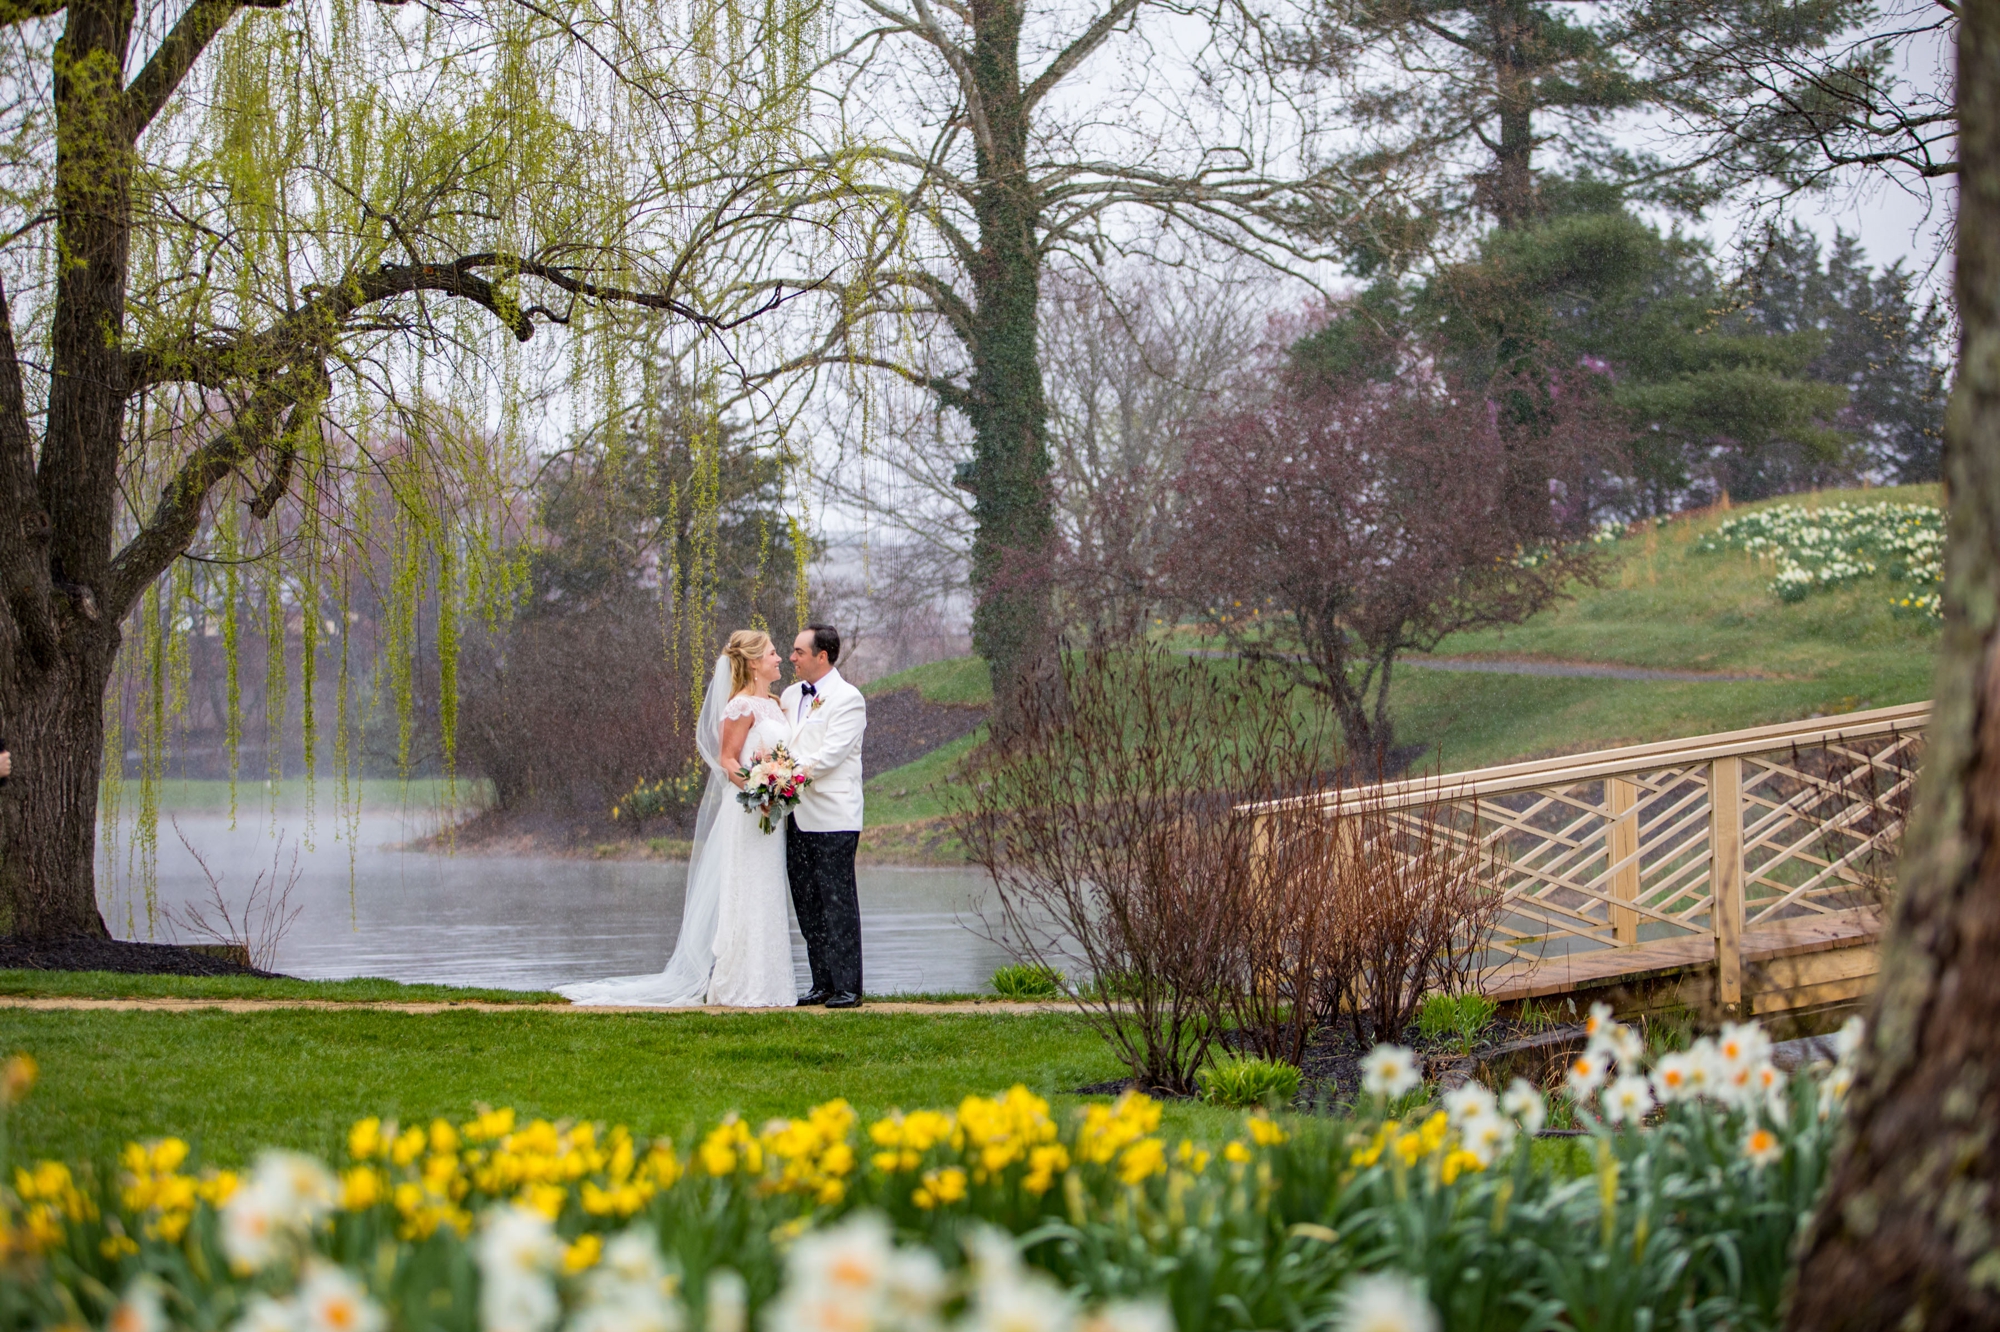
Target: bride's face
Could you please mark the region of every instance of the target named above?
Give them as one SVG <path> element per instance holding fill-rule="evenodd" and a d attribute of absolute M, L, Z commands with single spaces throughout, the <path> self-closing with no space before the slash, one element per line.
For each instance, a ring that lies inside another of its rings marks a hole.
<path fill-rule="evenodd" d="M 780 677 L 782 669 L 782 660 L 775 646 L 769 647 L 757 666 L 756 679 L 765 684 L 775 683 Z"/>

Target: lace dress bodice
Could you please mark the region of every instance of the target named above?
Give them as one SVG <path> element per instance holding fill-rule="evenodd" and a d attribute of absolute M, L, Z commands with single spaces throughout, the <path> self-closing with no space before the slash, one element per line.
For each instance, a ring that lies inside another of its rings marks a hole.
<path fill-rule="evenodd" d="M 723 709 L 722 718 L 725 723 L 748 716 L 756 719 L 746 736 L 742 749 L 736 757 L 737 766 L 749 766 L 755 756 L 769 751 L 787 740 L 788 734 L 782 707 L 777 700 L 766 696 L 739 695 L 730 699 Z"/>

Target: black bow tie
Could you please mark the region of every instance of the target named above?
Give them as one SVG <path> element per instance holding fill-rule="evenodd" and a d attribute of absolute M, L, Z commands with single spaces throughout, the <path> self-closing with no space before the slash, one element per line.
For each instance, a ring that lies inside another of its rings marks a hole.
<path fill-rule="evenodd" d="M 802 684 L 802 695 L 816 697 L 816 686 L 810 683 Z"/>

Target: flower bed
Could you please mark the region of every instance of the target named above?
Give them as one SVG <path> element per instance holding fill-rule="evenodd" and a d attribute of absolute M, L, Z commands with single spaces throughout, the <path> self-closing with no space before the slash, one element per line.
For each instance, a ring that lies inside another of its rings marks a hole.
<path fill-rule="evenodd" d="M 1500 1095 L 1472 1086 L 1426 1103 L 1408 1055 L 1386 1047 L 1368 1061 L 1375 1115 L 1337 1121 L 1245 1116 L 1240 1134 L 1212 1148 L 1161 1136 L 1159 1104 L 1135 1093 L 1061 1119 L 1026 1089 L 862 1123 L 842 1100 L 758 1128 L 728 1119 L 685 1146 L 588 1123 L 525 1121 L 504 1108 L 426 1125 L 357 1122 L 340 1163 L 268 1151 L 245 1176 L 200 1166 L 178 1139 L 130 1144 L 115 1165 L 23 1164 L 0 1199 L 0 1327 L 159 1332 L 170 1326 L 212 1332 L 621 1332 L 983 1329 L 1038 1332 L 1300 1327 L 1381 1316 L 1409 1327 L 1635 1326 L 1650 1320 L 1751 1328 L 1773 1322 L 1791 1240 L 1819 1189 L 1846 1069 L 1787 1080 L 1770 1067 L 1761 1033 L 1742 1027 L 1643 1069 L 1634 1034 L 1596 1014 L 1590 1052 L 1570 1074 L 1587 1139 L 1533 1148 L 1547 1104 L 1523 1082 Z"/>
<path fill-rule="evenodd" d="M 1943 511 L 1927 504 L 1841 504 L 1810 509 L 1784 503 L 1725 520 L 1696 544 L 1699 551 L 1738 549 L 1772 557 L 1778 567 L 1770 590 L 1781 602 L 1799 602 L 1811 594 L 1882 573 L 1909 586 L 1890 600 L 1894 609 L 1938 619 L 1944 540 Z"/>

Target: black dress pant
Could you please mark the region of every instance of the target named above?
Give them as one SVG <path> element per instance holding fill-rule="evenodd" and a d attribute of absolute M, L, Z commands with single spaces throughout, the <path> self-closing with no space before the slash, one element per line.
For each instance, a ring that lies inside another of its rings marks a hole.
<path fill-rule="evenodd" d="M 859 831 L 807 832 L 799 829 L 794 819 L 788 816 L 786 852 L 789 884 L 797 919 L 807 947 L 813 989 L 836 993 L 862 994 L 862 956 L 855 864 Z"/>

